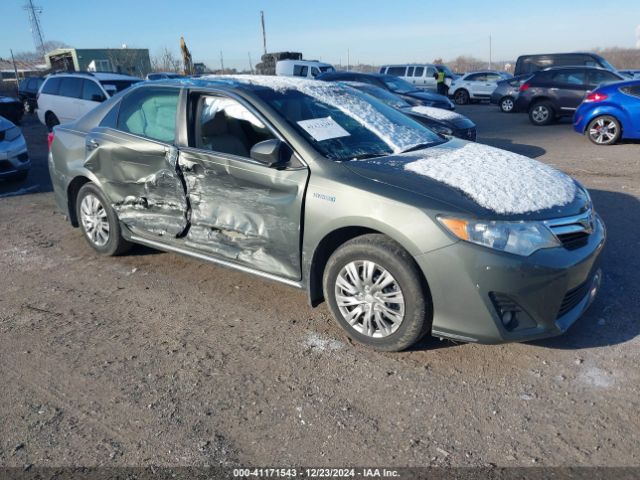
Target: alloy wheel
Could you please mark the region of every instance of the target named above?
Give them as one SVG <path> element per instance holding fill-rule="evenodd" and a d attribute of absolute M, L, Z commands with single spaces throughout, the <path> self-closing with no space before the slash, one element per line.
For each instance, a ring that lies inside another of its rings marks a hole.
<path fill-rule="evenodd" d="M 350 324 L 352 328 L 360 334 L 375 338 L 381 338 L 393 334 L 399 327 L 404 319 L 405 311 L 405 303 L 402 291 L 398 283 L 389 271 L 374 262 L 367 260 L 351 261 L 341 269 L 336 279 L 335 288 L 335 297 L 337 305 L 345 321 Z"/>
<path fill-rule="evenodd" d="M 533 120 L 537 123 L 543 123 L 547 121 L 550 115 L 550 111 L 546 106 L 542 105 L 537 105 L 539 106 L 535 106 L 532 112 L 532 116 Z"/>
<path fill-rule="evenodd" d="M 81 200 L 80 211 L 81 221 L 85 232 L 89 240 L 95 245 L 102 248 L 108 241 L 110 228 L 107 213 L 104 207 L 98 198 L 92 194 L 88 194 Z"/>
<path fill-rule="evenodd" d="M 514 109 L 514 104 L 513 99 L 509 98 L 506 98 L 502 100 L 501 104 L 501 108 L 503 112 L 510 112 Z"/>
<path fill-rule="evenodd" d="M 592 125 L 589 131 L 589 135 L 594 142 L 598 144 L 606 144 L 612 142 L 616 138 L 617 134 L 617 125 L 612 120 L 605 118 L 600 118 Z"/>

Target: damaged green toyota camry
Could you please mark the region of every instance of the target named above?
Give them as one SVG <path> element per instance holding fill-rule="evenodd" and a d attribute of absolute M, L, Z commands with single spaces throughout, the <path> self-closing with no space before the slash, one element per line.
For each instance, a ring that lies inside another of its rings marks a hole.
<path fill-rule="evenodd" d="M 494 343 L 531 340 L 561 334 L 582 315 L 595 297 L 602 276 L 597 261 L 605 241 L 605 228 L 586 190 L 572 178 L 544 164 L 513 153 L 438 135 L 400 112 L 350 87 L 311 80 L 279 77 L 239 76 L 140 83 L 114 96 L 74 123 L 56 126 L 50 137 L 49 167 L 57 203 L 96 251 L 106 255 L 121 255 L 134 243 L 179 253 L 307 290 L 312 306 L 325 301 L 338 322 L 352 339 L 380 350 L 396 351 L 408 348 L 426 334 L 467 342 Z"/>

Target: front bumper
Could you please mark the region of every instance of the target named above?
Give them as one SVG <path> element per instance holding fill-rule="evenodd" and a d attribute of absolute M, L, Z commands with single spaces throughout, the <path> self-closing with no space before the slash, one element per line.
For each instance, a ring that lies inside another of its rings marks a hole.
<path fill-rule="evenodd" d="M 598 259 L 604 245 L 606 233 L 601 219 L 597 217 L 594 231 L 579 248 L 561 247 L 540 250 L 528 257 L 506 254 L 465 242 L 459 242 L 415 258 L 427 278 L 432 297 L 434 313 L 432 335 L 461 341 L 491 344 L 533 340 L 562 334 L 584 313 L 595 297 L 601 278 Z M 514 311 L 516 320 L 505 325 L 504 304 Z"/>
<path fill-rule="evenodd" d="M 0 143 L 0 178 L 10 177 L 30 169 L 31 165 L 31 161 L 28 154 L 25 142 L 23 137 L 20 137 L 12 142 L 4 142 Z M 9 145 L 4 145 L 6 143 Z"/>

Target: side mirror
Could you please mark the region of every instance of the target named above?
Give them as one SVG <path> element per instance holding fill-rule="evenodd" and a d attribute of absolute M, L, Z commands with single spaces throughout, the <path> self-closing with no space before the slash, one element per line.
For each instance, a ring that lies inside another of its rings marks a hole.
<path fill-rule="evenodd" d="M 286 164 L 293 153 L 288 145 L 278 139 L 269 139 L 255 144 L 251 149 L 250 154 L 250 158 L 267 166 L 271 167 Z"/>

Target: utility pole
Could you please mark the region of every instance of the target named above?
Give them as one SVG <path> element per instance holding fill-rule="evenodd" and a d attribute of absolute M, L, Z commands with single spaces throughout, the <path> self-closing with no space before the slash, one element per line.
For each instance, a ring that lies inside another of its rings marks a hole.
<path fill-rule="evenodd" d="M 254 72 L 252 64 L 251 54 L 252 53 L 248 52 L 249 65 L 251 74 L 255 73 Z"/>
<path fill-rule="evenodd" d="M 220 51 L 220 58 L 222 74 L 224 74 L 224 68 L 223 53 L 224 52 Z"/>
<path fill-rule="evenodd" d="M 491 71 L 492 67 L 492 37 L 490 33 L 489 38 L 489 68 Z"/>
<path fill-rule="evenodd" d="M 19 87 L 19 83 L 17 66 L 16 65 L 15 60 L 12 49 L 10 49 L 11 56 L 14 69 L 15 78 L 16 82 L 16 91 L 18 91 Z"/>
<path fill-rule="evenodd" d="M 351 50 L 347 49 L 347 71 L 350 71 L 350 51 Z"/>
<path fill-rule="evenodd" d="M 43 10 L 41 7 L 33 4 L 33 0 L 27 0 L 27 1 L 23 8 L 28 13 L 31 29 L 36 50 L 40 52 L 43 58 L 45 54 L 44 39 L 39 17 Z"/>
<path fill-rule="evenodd" d="M 266 33 L 264 16 L 264 12 L 260 10 L 261 18 L 261 24 L 262 28 L 263 42 L 264 53 L 266 56 L 267 52 Z"/>

